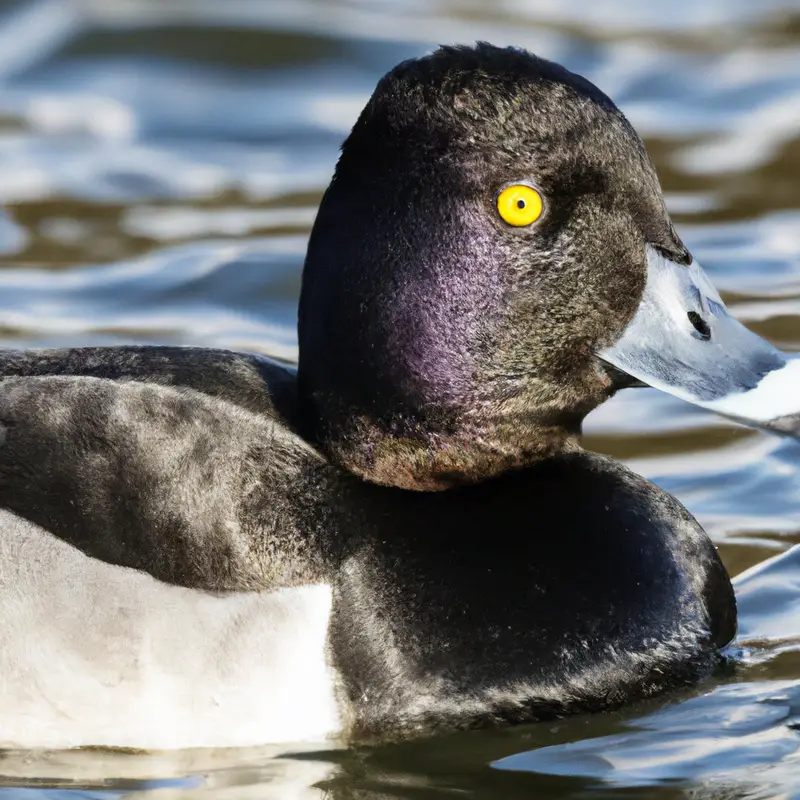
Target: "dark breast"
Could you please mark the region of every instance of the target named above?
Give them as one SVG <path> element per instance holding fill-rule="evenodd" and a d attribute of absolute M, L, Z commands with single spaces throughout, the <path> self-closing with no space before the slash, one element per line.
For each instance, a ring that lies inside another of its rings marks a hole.
<path fill-rule="evenodd" d="M 611 460 L 591 454 L 573 454 L 463 491 L 423 494 L 387 489 L 347 500 L 369 511 L 354 528 L 360 529 L 335 584 L 335 613 L 331 634 L 332 653 L 343 674 L 361 733 L 373 734 L 535 720 L 573 712 L 605 708 L 697 678 L 717 663 L 713 648 L 734 636 L 735 608 L 731 585 L 708 537 L 676 500 Z"/>

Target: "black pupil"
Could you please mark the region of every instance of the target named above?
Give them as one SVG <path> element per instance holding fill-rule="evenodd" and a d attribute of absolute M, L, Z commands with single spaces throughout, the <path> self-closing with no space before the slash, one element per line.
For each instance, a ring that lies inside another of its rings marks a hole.
<path fill-rule="evenodd" d="M 526 204 L 525 200 L 521 199 L 520 198 L 517 202 L 517 207 L 520 209 L 524 209 L 526 205 Z"/>

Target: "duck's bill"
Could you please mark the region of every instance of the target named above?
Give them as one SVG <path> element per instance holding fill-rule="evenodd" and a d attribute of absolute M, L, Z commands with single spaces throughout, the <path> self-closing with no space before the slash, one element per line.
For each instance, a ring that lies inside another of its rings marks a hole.
<path fill-rule="evenodd" d="M 696 263 L 687 267 L 670 261 L 648 246 L 647 251 L 648 278 L 641 303 L 634 317 L 616 343 L 599 354 L 602 359 L 633 378 L 698 405 L 747 424 L 800 436 L 800 360 L 793 360 L 747 329 L 731 316 L 708 277 Z"/>

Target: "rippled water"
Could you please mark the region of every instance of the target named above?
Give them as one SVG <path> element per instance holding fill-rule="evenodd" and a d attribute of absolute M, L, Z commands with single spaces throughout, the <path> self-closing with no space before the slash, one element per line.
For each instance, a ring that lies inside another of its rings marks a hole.
<path fill-rule="evenodd" d="M 2 347 L 144 342 L 216 345 L 254 350 L 290 361 L 296 356 L 294 318 L 305 238 L 336 158 L 337 147 L 381 73 L 403 58 L 422 53 L 436 43 L 481 39 L 523 45 L 585 74 L 615 98 L 645 138 L 682 236 L 713 276 L 736 314 L 785 349 L 800 350 L 800 3 L 789 0 L 671 0 L 493 0 L 44 0 L 0 4 L 0 335 Z M 800 797 L 800 551 L 790 550 L 800 539 L 800 445 L 742 429 L 648 389 L 624 393 L 589 418 L 587 446 L 613 454 L 678 496 L 713 536 L 732 575 L 749 570 L 738 582 L 741 616 L 737 670 L 691 692 L 606 715 L 500 731 L 461 734 L 377 749 L 289 748 L 151 755 L 100 752 L 0 754 L 0 784 L 15 795 L 106 797 L 158 789 L 156 797 L 214 796 L 274 798 L 603 797 Z"/>

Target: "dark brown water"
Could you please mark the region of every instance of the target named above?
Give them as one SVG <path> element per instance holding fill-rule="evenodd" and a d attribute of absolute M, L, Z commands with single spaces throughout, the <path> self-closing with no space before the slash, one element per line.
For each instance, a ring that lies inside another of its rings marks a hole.
<path fill-rule="evenodd" d="M 215 345 L 256 350 L 290 361 L 296 354 L 294 318 L 305 239 L 342 139 L 381 73 L 401 59 L 422 53 L 438 42 L 486 40 L 524 45 L 589 77 L 615 98 L 648 142 L 681 234 L 741 319 L 786 349 L 800 350 L 800 3 L 784 0 L 373 0 L 36 0 L 0 4 L 0 339 L 0 347 L 145 342 Z M 155 797 L 352 798 L 710 798 L 800 796 L 800 553 L 789 549 L 800 540 L 800 445 L 734 426 L 648 389 L 624 393 L 589 419 L 588 446 L 613 454 L 678 496 L 713 536 L 732 575 L 774 558 L 740 581 L 741 629 L 736 672 L 691 692 L 606 715 L 494 732 L 470 733 L 372 750 L 270 748 L 252 751 L 150 755 L 93 752 L 0 754 L 0 792 L 58 798 L 115 796 L 153 790 Z"/>

